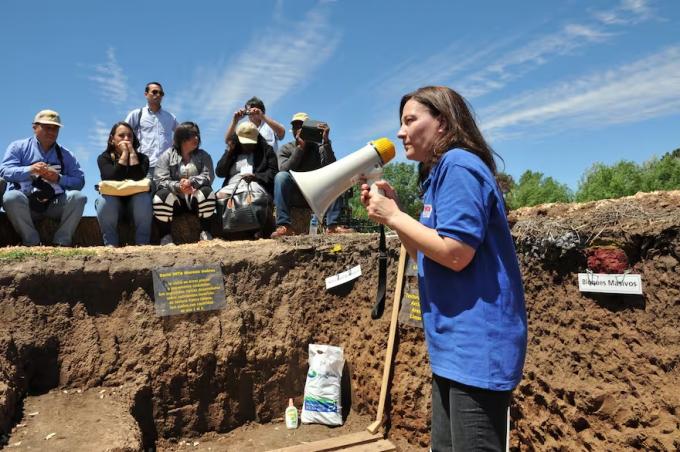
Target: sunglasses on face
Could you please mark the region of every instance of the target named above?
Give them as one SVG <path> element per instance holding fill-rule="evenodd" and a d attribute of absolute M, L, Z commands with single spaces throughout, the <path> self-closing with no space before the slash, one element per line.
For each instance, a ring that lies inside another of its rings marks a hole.
<path fill-rule="evenodd" d="M 155 89 L 150 91 L 151 94 L 154 95 L 164 96 L 164 92 L 160 90 Z"/>

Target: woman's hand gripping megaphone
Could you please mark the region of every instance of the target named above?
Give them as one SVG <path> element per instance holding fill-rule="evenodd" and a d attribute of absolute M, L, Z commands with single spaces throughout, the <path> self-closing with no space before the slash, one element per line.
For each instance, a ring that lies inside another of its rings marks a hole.
<path fill-rule="evenodd" d="M 392 186 L 386 180 L 379 180 L 374 182 L 369 185 L 369 181 L 367 179 L 361 186 L 361 202 L 366 208 L 370 219 L 378 223 L 386 225 L 390 227 L 391 220 L 395 218 L 401 211 L 398 202 L 398 195 Z"/>

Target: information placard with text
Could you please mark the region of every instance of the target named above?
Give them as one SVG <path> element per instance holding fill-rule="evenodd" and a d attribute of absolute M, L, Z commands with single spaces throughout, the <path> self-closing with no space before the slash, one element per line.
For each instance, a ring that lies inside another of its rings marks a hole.
<path fill-rule="evenodd" d="M 155 299 L 156 316 L 164 316 L 206 311 L 220 309 L 226 307 L 226 302 L 221 265 L 208 265 L 210 266 L 157 268 L 152 270 Z"/>
<path fill-rule="evenodd" d="M 422 316 L 419 297 L 417 260 L 416 262 L 409 257 L 407 257 L 403 295 L 400 308 L 399 317 L 400 324 L 407 325 L 415 327 L 422 328 Z"/>

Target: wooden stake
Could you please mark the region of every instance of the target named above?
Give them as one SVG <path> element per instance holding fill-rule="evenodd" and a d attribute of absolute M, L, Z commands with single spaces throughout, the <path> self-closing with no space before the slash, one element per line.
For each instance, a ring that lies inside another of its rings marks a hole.
<path fill-rule="evenodd" d="M 397 329 L 399 312 L 403 289 L 403 283 L 406 263 L 408 254 L 403 244 L 401 244 L 397 278 L 394 294 L 393 306 L 388 341 L 388 345 L 385 357 L 385 361 L 378 408 L 376 415 L 376 420 L 366 428 L 371 433 L 376 433 L 383 423 L 383 416 L 388 389 L 393 355 L 393 350 Z"/>

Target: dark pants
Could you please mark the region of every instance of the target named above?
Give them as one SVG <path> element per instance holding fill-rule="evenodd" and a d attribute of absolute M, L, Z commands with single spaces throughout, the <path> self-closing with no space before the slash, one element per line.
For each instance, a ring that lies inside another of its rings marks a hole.
<path fill-rule="evenodd" d="M 468 386 L 433 374 L 432 393 L 432 407 L 431 446 L 433 452 L 454 451 L 505 451 L 506 435 L 507 410 L 509 405 L 512 391 L 494 391 Z"/>

